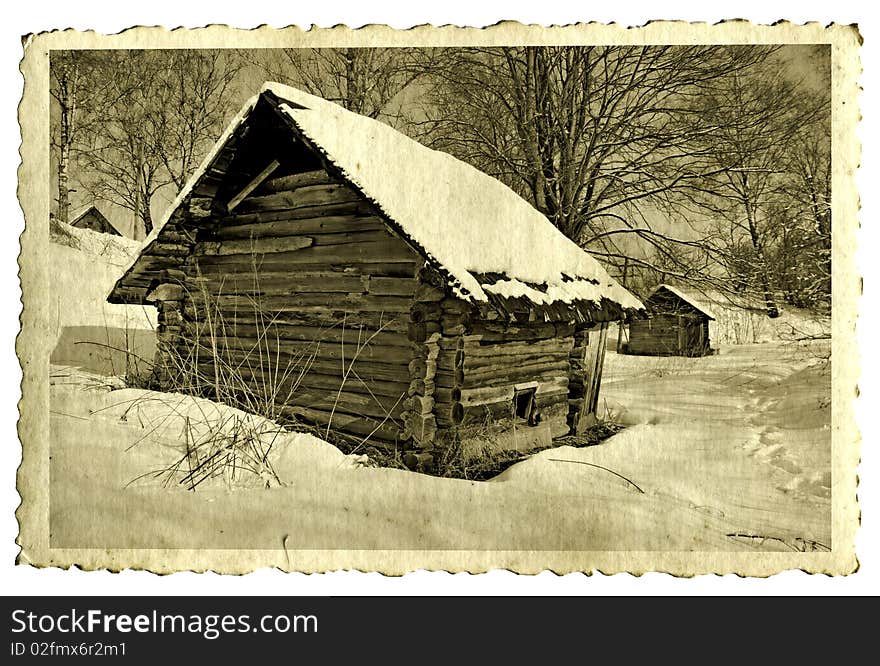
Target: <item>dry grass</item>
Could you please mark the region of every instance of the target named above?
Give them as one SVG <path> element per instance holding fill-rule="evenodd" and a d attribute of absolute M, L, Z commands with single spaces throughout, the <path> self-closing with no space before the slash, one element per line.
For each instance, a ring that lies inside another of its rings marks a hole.
<path fill-rule="evenodd" d="M 214 479 L 221 479 L 229 489 L 241 484 L 252 485 L 256 483 L 268 488 L 283 485 L 272 465 L 270 456 L 278 438 L 285 430 L 276 424 L 266 421 L 252 419 L 233 412 L 220 419 L 197 419 L 193 422 L 187 416 L 182 434 L 183 449 L 178 457 L 170 464 L 137 477 L 131 483 L 147 477 L 161 480 L 164 486 L 180 485 L 192 491 L 204 482 Z"/>
<path fill-rule="evenodd" d="M 269 456 L 279 434 L 286 431 L 307 432 L 331 443 L 347 454 L 360 454 L 381 466 L 405 468 L 400 452 L 372 445 L 369 437 L 347 436 L 332 429 L 332 418 L 340 396 L 348 382 L 359 382 L 369 390 L 369 384 L 358 377 L 354 365 L 362 351 L 387 324 L 371 334 L 358 330 L 356 342 L 347 346 L 341 341 L 340 387 L 335 393 L 330 425 L 316 427 L 285 415 L 282 408 L 289 404 L 311 367 L 322 344 L 330 344 L 317 340 L 304 344 L 301 351 L 293 354 L 281 353 L 283 338 L 277 322 L 280 313 L 268 313 L 261 302 L 257 267 L 255 262 L 253 292 L 247 298 L 249 305 L 227 318 L 218 305 L 223 291 L 212 293 L 202 286 L 196 295 L 184 290 L 186 301 L 200 303 L 195 318 L 189 319 L 172 346 L 166 346 L 156 362 L 146 363 L 133 355 L 126 356 L 125 385 L 134 388 L 159 389 L 163 392 L 202 397 L 262 418 L 250 419 L 232 415 L 218 421 L 215 414 L 186 415 L 186 426 L 181 434 L 183 450 L 172 464 L 149 473 L 167 485 L 175 482 L 192 490 L 209 479 L 222 478 L 233 485 L 246 476 L 257 478 L 269 486 L 279 483 Z M 238 343 L 242 340 L 236 323 L 241 320 L 248 321 L 250 344 L 243 349 Z M 167 407 L 169 415 L 177 415 L 170 398 Z M 340 322 L 345 340 L 345 320 Z"/>
<path fill-rule="evenodd" d="M 480 481 L 493 478 L 514 464 L 525 460 L 536 453 L 549 449 L 542 447 L 525 450 L 500 450 L 496 449 L 484 450 L 465 446 L 457 431 L 448 445 L 440 449 L 435 457 L 432 474 L 436 476 Z M 567 435 L 553 439 L 553 448 L 560 446 L 569 446 L 577 448 L 597 445 L 621 431 L 624 427 L 618 423 L 618 415 L 608 408 L 606 403 L 604 414 L 595 424 L 579 435 Z M 487 422 L 469 430 L 468 439 L 491 439 L 494 430 L 501 426 Z"/>

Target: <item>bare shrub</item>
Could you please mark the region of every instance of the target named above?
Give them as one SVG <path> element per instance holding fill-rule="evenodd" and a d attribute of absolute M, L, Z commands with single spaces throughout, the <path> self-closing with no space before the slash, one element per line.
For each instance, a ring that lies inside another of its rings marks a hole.
<path fill-rule="evenodd" d="M 201 484 L 212 479 L 222 479 L 228 487 L 256 481 L 267 488 L 283 485 L 272 465 L 270 456 L 278 438 L 285 430 L 276 424 L 260 419 L 255 419 L 233 412 L 220 419 L 200 419 L 193 421 L 187 415 L 183 432 L 183 448 L 180 455 L 169 465 L 137 477 L 132 482 L 148 477 L 160 479 L 165 488 L 175 483 L 193 491 Z"/>

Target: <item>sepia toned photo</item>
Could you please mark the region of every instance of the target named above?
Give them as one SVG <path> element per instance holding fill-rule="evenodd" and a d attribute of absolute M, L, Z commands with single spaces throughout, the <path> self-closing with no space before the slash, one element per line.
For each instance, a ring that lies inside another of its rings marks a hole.
<path fill-rule="evenodd" d="M 111 36 L 70 32 L 36 35 L 25 45 L 20 194 L 26 221 L 20 261 L 24 308 L 18 351 L 23 369 L 20 564 L 244 573 L 267 565 L 291 571 L 354 569 L 398 575 L 415 569 L 707 573 L 767 575 L 791 568 L 845 575 L 855 570 L 857 432 L 852 419 L 859 367 L 853 331 L 860 280 L 855 268 L 858 32 L 842 26 L 738 24 L 656 24 L 629 30 L 612 26 L 453 28 L 330 30 L 138 29 Z"/>

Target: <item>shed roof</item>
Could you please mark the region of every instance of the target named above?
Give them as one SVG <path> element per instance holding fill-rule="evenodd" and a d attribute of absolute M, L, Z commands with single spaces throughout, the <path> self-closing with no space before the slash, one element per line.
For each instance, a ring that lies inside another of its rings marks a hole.
<path fill-rule="evenodd" d="M 349 111 L 336 104 L 288 86 L 266 82 L 260 94 L 272 98 L 292 129 L 391 221 L 416 250 L 450 277 L 450 285 L 456 296 L 474 303 L 513 299 L 539 305 L 591 303 L 598 307 L 609 302 L 624 311 L 642 310 L 643 304 L 614 280 L 596 260 L 558 230 L 544 215 L 504 184 L 449 154 L 431 149 L 379 121 Z M 233 133 L 257 104 L 259 94 L 245 105 L 146 242 L 147 247 L 160 236 L 167 220 L 197 183 Z"/>
<path fill-rule="evenodd" d="M 660 284 L 654 288 L 645 300 L 648 301 L 656 294 L 662 290 L 668 291 L 683 301 L 706 316 L 715 321 L 716 317 L 714 313 L 702 303 L 702 299 L 700 299 L 686 290 L 677 286 L 666 284 Z"/>
<path fill-rule="evenodd" d="M 70 223 L 71 226 L 77 226 L 77 223 L 85 217 L 89 213 L 93 211 L 111 227 L 115 231 L 120 235 L 124 236 L 121 230 L 110 220 L 106 217 L 96 205 L 92 204 L 79 209 L 72 215 L 72 219 Z"/>

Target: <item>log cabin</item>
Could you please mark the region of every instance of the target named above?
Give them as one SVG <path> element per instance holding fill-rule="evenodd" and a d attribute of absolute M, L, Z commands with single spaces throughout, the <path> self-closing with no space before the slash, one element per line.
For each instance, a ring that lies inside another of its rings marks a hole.
<path fill-rule="evenodd" d="M 662 284 L 654 288 L 644 301 L 647 317 L 632 317 L 629 322 L 629 338 L 627 353 L 637 355 L 674 356 L 703 356 L 713 353 L 710 343 L 709 322 L 716 318 L 697 298 L 679 287 Z"/>
<path fill-rule="evenodd" d="M 69 223 L 74 227 L 117 236 L 124 236 L 95 205 L 90 205 L 80 212 L 74 215 L 74 219 Z"/>
<path fill-rule="evenodd" d="M 595 421 L 608 323 L 642 310 L 642 304 L 536 209 L 501 182 L 447 154 L 427 148 L 385 124 L 287 86 L 268 82 L 234 119 L 109 294 L 110 303 L 149 304 L 158 307 L 156 383 L 165 390 L 201 390 L 193 381 L 181 389 L 181 375 L 197 373 L 208 395 L 212 382 L 232 374 L 251 390 L 264 389 L 283 417 L 327 428 L 340 435 L 419 452 L 473 440 L 489 431 L 496 448 L 537 448 L 568 432 L 579 432 Z"/>

